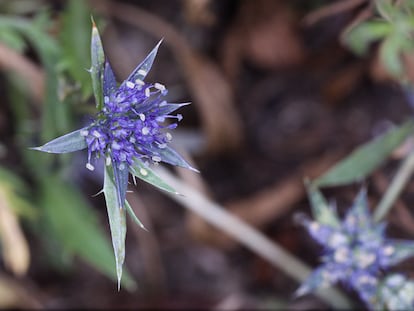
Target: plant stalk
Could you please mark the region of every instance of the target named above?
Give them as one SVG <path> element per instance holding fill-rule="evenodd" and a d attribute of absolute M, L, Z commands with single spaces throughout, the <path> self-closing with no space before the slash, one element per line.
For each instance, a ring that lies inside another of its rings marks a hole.
<path fill-rule="evenodd" d="M 380 202 L 377 206 L 373 215 L 374 221 L 378 222 L 385 217 L 385 216 L 389 211 L 405 186 L 412 174 L 414 170 L 414 151 L 411 151 L 405 159 L 399 168 L 391 183 L 382 198 Z"/>
<path fill-rule="evenodd" d="M 175 189 L 182 195 L 177 195 L 164 192 L 171 198 L 197 214 L 212 225 L 223 231 L 234 238 L 246 247 L 258 255 L 265 259 L 274 266 L 278 268 L 300 283 L 307 278 L 311 271 L 305 264 L 254 228 L 231 214 L 218 204 L 209 200 L 207 197 L 192 187 L 171 174 L 164 168 L 158 167 L 157 172 L 160 177 Z M 337 290 L 333 288 L 325 288 L 315 293 L 334 308 L 345 309 L 351 309 L 351 304 L 347 298 Z"/>

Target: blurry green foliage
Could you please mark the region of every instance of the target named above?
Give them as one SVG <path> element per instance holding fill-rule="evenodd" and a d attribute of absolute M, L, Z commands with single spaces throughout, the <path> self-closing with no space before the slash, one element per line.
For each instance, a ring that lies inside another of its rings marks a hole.
<path fill-rule="evenodd" d="M 36 210 L 28 199 L 30 198 L 28 189 L 25 183 L 21 179 L 21 178 L 12 172 L 7 169 L 0 167 L 0 182 L 1 188 L 7 192 L 9 200 L 13 209 L 15 213 L 28 219 L 35 220 L 38 215 Z"/>
<path fill-rule="evenodd" d="M 12 72 L 7 75 L 9 85 L 7 95 L 13 114 L 16 133 L 14 139 L 15 144 L 24 161 L 19 169 L 6 171 L 0 168 L 0 182 L 5 179 L 16 189 L 25 190 L 26 201 L 15 196 L 18 213 L 24 216 L 39 215 L 35 218 L 28 217 L 29 227 L 46 243 L 51 243 L 63 255 L 76 255 L 112 279 L 117 280 L 111 245 L 99 223 L 98 215 L 85 199 L 79 189 L 67 180 L 67 170 L 70 155 L 58 158 L 53 155 L 38 154 L 26 148 L 35 145 L 35 136 L 46 141 L 70 131 L 76 126 L 75 110 L 92 95 L 92 87 L 89 74 L 87 70 L 90 66 L 90 12 L 84 1 L 71 0 L 67 2 L 63 12 L 58 17 L 61 23 L 56 23 L 49 13 L 48 9 L 41 6 L 29 6 L 32 17 L 24 17 L 16 13 L 28 13 L 18 6 L 18 1 L 12 1 L 14 5 L 0 0 L 0 10 L 9 14 L 0 15 L 0 42 L 20 53 L 25 53 L 29 47 L 34 51 L 40 62 L 46 76 L 44 98 L 41 108 L 41 127 L 35 126 L 39 121 L 32 118 L 33 104 L 22 80 Z M 18 176 L 23 172 L 33 181 L 34 187 L 30 192 Z M 122 283 L 129 289 L 134 288 L 135 284 L 126 270 Z M 81 90 L 82 97 L 70 90 Z M 37 209 L 28 208 L 27 200 Z M 28 1 L 34 4 L 38 1 Z"/>
<path fill-rule="evenodd" d="M 367 53 L 372 43 L 378 43 L 380 60 L 388 72 L 398 80 L 409 96 L 412 89 L 412 81 L 408 77 L 404 63 L 404 56 L 414 52 L 414 1 L 374 0 L 376 15 L 373 17 L 358 24 L 345 33 L 344 42 L 359 56 Z M 381 136 L 361 146 L 327 172 L 312 182 L 312 188 L 343 185 L 364 180 L 387 159 L 392 152 L 409 137 L 413 135 L 414 123 L 411 117 L 411 120 Z M 390 209 L 398 196 L 414 171 L 413 160 L 414 154 L 412 149 L 405 157 L 376 209 L 374 216 L 376 221 L 380 221 Z"/>
<path fill-rule="evenodd" d="M 379 53 L 380 59 L 389 73 L 398 78 L 403 78 L 404 68 L 401 57 L 404 53 L 409 53 L 414 51 L 414 6 L 412 1 L 401 1 L 397 2 L 390 0 L 375 0 L 377 14 L 378 15 L 357 25 L 345 34 L 344 41 L 353 51 L 359 55 L 365 54 L 372 43 L 379 42 Z"/>
<path fill-rule="evenodd" d="M 82 95 L 84 99 L 89 98 L 92 93 L 92 87 L 90 75 L 87 70 L 90 66 L 90 52 L 89 48 L 90 44 L 90 32 L 89 30 L 91 26 L 90 13 L 85 1 L 69 1 L 66 9 L 63 13 L 62 29 L 60 33 L 60 41 L 62 45 L 62 68 L 68 72 L 73 80 L 78 84 L 82 91 Z"/>
<path fill-rule="evenodd" d="M 50 176 L 50 178 L 45 179 L 40 198 L 40 204 L 45 211 L 44 215 L 53 232 L 60 241 L 67 251 L 78 255 L 104 273 L 114 278 L 114 269 L 115 263 L 112 249 L 106 238 L 104 238 L 104 233 L 97 220 L 97 216 L 77 188 L 65 182 L 59 177 Z M 123 281 L 124 286 L 131 289 L 136 285 L 127 274 Z"/>
<path fill-rule="evenodd" d="M 321 187 L 345 185 L 354 182 L 362 181 L 365 179 L 386 160 L 389 156 L 408 136 L 413 134 L 414 130 L 414 121 L 410 120 L 400 126 L 392 129 L 383 135 L 373 140 L 366 143 L 355 150 L 349 156 L 342 160 L 327 172 L 315 180 L 313 181 L 313 185 Z"/>
<path fill-rule="evenodd" d="M 313 219 L 317 219 L 321 224 L 325 225 L 329 225 L 333 227 L 337 227 L 340 225 L 340 221 L 338 220 L 338 216 L 334 208 L 330 208 L 329 204 L 318 188 L 308 183 L 307 189 L 309 200 L 311 204 L 312 212 Z"/>

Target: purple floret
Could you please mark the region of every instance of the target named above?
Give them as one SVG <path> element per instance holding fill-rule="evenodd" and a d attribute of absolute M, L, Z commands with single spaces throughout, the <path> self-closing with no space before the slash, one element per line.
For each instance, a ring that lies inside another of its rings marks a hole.
<path fill-rule="evenodd" d="M 170 113 L 182 106 L 168 103 L 163 99 L 167 93 L 167 89 L 159 83 L 147 84 L 138 79 L 134 82 L 128 80 L 112 93 L 104 97 L 104 106 L 90 126 L 81 134 L 85 136 L 88 148 L 88 159 L 87 168 L 94 169 L 90 162 L 92 158 L 105 157 L 108 164 L 112 161 L 121 168 L 132 164 L 137 159 L 146 159 L 153 162 L 163 161 L 158 152 L 167 146 L 171 140 L 171 134 L 167 131 L 176 128 L 177 123 L 166 124 L 166 119 L 172 119 L 181 120 L 181 115 L 171 115 Z"/>

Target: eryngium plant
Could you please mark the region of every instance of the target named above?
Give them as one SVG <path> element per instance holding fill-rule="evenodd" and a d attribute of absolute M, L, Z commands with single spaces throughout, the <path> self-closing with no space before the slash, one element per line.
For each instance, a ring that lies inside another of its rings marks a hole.
<path fill-rule="evenodd" d="M 162 162 L 194 170 L 170 145 L 172 137 L 171 132 L 178 124 L 169 120 L 179 121 L 183 118 L 180 114 L 172 115 L 174 111 L 186 104 L 173 104 L 166 101 L 167 90 L 165 86 L 159 83 L 148 83 L 143 81 L 151 68 L 161 42 L 151 51 L 141 64 L 137 66 L 127 79 L 118 85 L 110 65 L 105 56 L 98 30 L 93 22 L 91 44 L 91 59 L 92 65 L 90 70 L 98 113 L 90 124 L 82 128 L 55 139 L 42 146 L 33 149 L 44 152 L 53 153 L 66 153 L 86 149 L 88 153 L 86 168 L 93 171 L 95 167 L 96 160 L 100 158 L 104 159 L 104 185 L 102 191 L 105 195 L 117 268 L 118 286 L 122 275 L 122 267 L 125 255 L 126 211 L 130 213 L 133 218 L 140 226 L 145 228 L 133 212 L 126 199 L 126 192 L 128 183 L 129 173 L 137 177 L 162 189 L 171 192 L 176 192 L 159 178 L 150 168 L 150 164 Z"/>
<path fill-rule="evenodd" d="M 385 238 L 385 223 L 376 223 L 369 212 L 365 189 L 361 190 L 353 204 L 348 210 L 343 220 L 339 218 L 333 205 L 328 206 L 319 192 L 315 191 L 311 194 L 312 207 L 315 220 L 311 220 L 303 216 L 300 220 L 309 233 L 323 248 L 322 264 L 316 268 L 296 292 L 298 296 L 306 294 L 319 288 L 340 282 L 356 292 L 369 309 L 374 310 L 384 307 L 390 301 L 386 302 L 381 295 L 400 289 L 412 293 L 403 297 L 395 296 L 392 305 L 397 306 L 414 306 L 414 292 L 411 283 L 403 284 L 404 277 L 388 277 L 382 281 L 385 275 L 386 270 L 405 259 L 414 255 L 414 242 L 403 240 Z"/>

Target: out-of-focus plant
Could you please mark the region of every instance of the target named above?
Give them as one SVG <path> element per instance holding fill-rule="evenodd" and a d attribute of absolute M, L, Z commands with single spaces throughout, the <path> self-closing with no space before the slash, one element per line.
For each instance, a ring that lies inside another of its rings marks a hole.
<path fill-rule="evenodd" d="M 365 180 L 386 161 L 392 152 L 414 133 L 414 122 L 411 117 L 404 124 L 394 127 L 384 134 L 361 146 L 321 176 L 309 183 L 309 197 L 312 204 L 313 220 L 302 218 L 302 222 L 312 237 L 324 247 L 321 266 L 314 271 L 298 290 L 297 294 L 301 295 L 327 284 L 335 283 L 339 281 L 353 289 L 369 309 L 414 310 L 414 282 L 403 275 L 394 273 L 384 273 L 392 266 L 413 255 L 413 242 L 409 241 L 387 240 L 384 235 L 385 225 L 380 222 L 390 210 L 414 171 L 414 149 L 408 152 L 372 215 L 368 211 L 368 206 L 365 191 L 361 191 L 354 203 L 347 211 L 344 220 L 341 222 L 334 207 L 328 205 L 318 188 L 344 185 Z M 344 42 L 359 56 L 367 53 L 372 43 L 378 43 L 380 61 L 391 75 L 408 90 L 411 84 L 404 62 L 404 56 L 414 52 L 414 2 L 408 1 L 376 0 L 374 4 L 376 12 L 375 16 L 357 24 L 344 33 Z"/>
<path fill-rule="evenodd" d="M 357 24 L 349 29 L 343 36 L 344 41 L 356 54 L 363 55 L 368 51 L 372 43 L 378 42 L 381 61 L 388 70 L 401 84 L 408 95 L 412 97 L 412 86 L 414 82 L 408 79 L 407 72 L 403 57 L 414 52 L 414 3 L 410 1 L 376 0 L 372 2 L 376 11 L 375 16 Z M 389 131 L 389 133 L 377 138 L 354 151 L 350 156 L 344 159 L 325 174 L 312 182 L 316 186 L 321 187 L 341 185 L 364 180 L 387 159 L 391 152 L 397 148 L 405 139 L 413 134 L 413 122 L 411 117 L 406 123 Z M 385 216 L 402 190 L 414 170 L 414 150 L 411 150 L 406 156 L 382 199 L 374 213 L 374 219 L 378 221 Z"/>
<path fill-rule="evenodd" d="M 113 268 L 115 263 L 110 244 L 98 222 L 98 215 L 86 200 L 78 187 L 72 182 L 68 168 L 71 160 L 69 156 L 57 158 L 53 155 L 41 155 L 27 149 L 38 136 L 45 140 L 53 138 L 71 130 L 77 124 L 76 111 L 86 99 L 92 95 L 92 86 L 87 70 L 90 50 L 88 44 L 90 37 L 90 11 L 83 1 L 69 1 L 61 15 L 61 23 L 57 24 L 45 7 L 32 7 L 31 18 L 15 14 L 11 11 L 5 15 L 0 15 L 0 44 L 6 45 L 17 53 L 23 54 L 30 47 L 39 60 L 44 71 L 45 84 L 40 105 L 34 105 L 27 87 L 29 81 L 25 81 L 23 72 L 8 72 L 6 76 L 8 85 L 7 94 L 12 112 L 15 134 L 13 142 L 16 151 L 22 160 L 18 167 L 10 167 L 7 180 L 18 179 L 18 175 L 22 173 L 33 182 L 33 186 L 26 192 L 26 197 L 37 217 L 27 217 L 26 213 L 15 213 L 12 202 L 17 202 L 9 186 L 4 192 L 9 208 L 8 212 L 25 218 L 31 230 L 41 238 L 46 249 L 51 256 L 47 257 L 60 268 L 68 267 L 69 259 L 75 254 L 109 277 L 116 280 L 117 275 Z M 136 287 L 127 270 L 123 279 L 123 285 L 129 289 Z M 4 230 L 0 232 L 2 244 L 2 252 L 6 257 L 6 237 Z M 10 218 L 2 218 L 2 226 L 11 227 L 15 221 Z M 34 120 L 34 111 L 41 114 L 41 127 L 35 126 L 39 122 Z M 19 271 L 25 271 L 29 262 L 25 262 Z M 78 95 L 77 89 L 81 89 L 82 97 Z M 3 179 L 1 173 L 0 184 L 4 186 Z M 13 264 L 7 264 L 11 269 L 15 269 Z M 61 27 L 60 31 L 52 31 L 57 27 Z M 14 265 L 18 266 L 17 260 Z"/>
<path fill-rule="evenodd" d="M 382 63 L 390 74 L 403 81 L 406 77 L 406 72 L 402 57 L 414 51 L 414 6 L 412 1 L 375 0 L 374 3 L 377 15 L 354 26 L 344 34 L 343 38 L 345 43 L 358 55 L 363 55 L 367 53 L 372 43 L 379 42 L 379 56 Z"/>
<path fill-rule="evenodd" d="M 312 205 L 313 221 L 303 216 L 301 221 L 311 235 L 323 248 L 322 265 L 313 272 L 297 291 L 298 296 L 308 293 L 318 288 L 339 282 L 354 290 L 365 304 L 372 310 L 382 309 L 386 303 L 393 310 L 412 309 L 414 302 L 414 288 L 411 282 L 404 282 L 405 277 L 392 275 L 386 276 L 386 272 L 389 268 L 414 255 L 414 241 L 387 239 L 385 235 L 385 222 L 379 224 L 373 220 L 370 214 L 365 190 L 361 190 L 353 204 L 347 211 L 344 220 L 340 220 L 333 205 L 329 206 L 319 191 L 311 187 L 309 192 Z M 403 288 L 404 294 L 394 296 L 392 303 L 384 297 L 390 296 L 389 293 Z"/>

